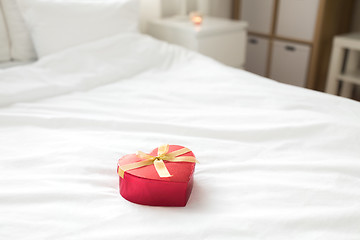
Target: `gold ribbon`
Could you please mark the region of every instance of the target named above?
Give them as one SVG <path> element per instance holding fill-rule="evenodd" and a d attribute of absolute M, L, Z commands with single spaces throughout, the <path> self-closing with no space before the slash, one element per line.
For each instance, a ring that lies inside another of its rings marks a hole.
<path fill-rule="evenodd" d="M 178 156 L 190 152 L 191 150 L 187 148 L 183 148 L 169 153 L 169 145 L 165 144 L 158 147 L 158 152 L 157 156 L 153 156 L 140 151 L 135 154 L 140 158 L 145 160 L 124 165 L 118 165 L 118 175 L 123 178 L 125 171 L 134 169 L 154 164 L 156 170 L 160 177 L 169 177 L 173 176 L 168 172 L 168 170 L 165 165 L 164 161 L 175 162 L 189 162 L 198 163 L 195 157 L 189 156 Z"/>

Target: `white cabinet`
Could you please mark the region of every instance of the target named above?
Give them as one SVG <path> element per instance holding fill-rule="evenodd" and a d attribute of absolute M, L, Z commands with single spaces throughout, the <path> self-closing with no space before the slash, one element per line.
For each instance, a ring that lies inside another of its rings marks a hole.
<path fill-rule="evenodd" d="M 312 41 L 313 39 L 316 23 L 319 4 L 319 0 L 280 0 L 278 8 L 278 17 L 276 27 L 276 35 L 278 36 L 301 40 L 308 41 Z"/>
<path fill-rule="evenodd" d="M 210 36 L 201 38 L 198 39 L 198 52 L 210 57 L 227 65 L 239 68 L 243 68 L 245 60 L 246 50 L 245 52 L 246 46 L 246 34 L 245 30 L 240 32 L 234 32 L 226 33 L 219 35 Z"/>
<path fill-rule="evenodd" d="M 240 15 L 241 20 L 243 20 L 249 23 L 249 31 L 252 32 L 267 34 L 270 34 L 271 32 L 272 17 L 274 6 L 274 0 L 242 0 L 242 3 Z"/>
<path fill-rule="evenodd" d="M 310 47 L 307 45 L 299 44 L 295 44 L 290 42 L 280 41 L 274 41 L 270 72 L 270 78 L 281 82 L 298 86 L 305 87 L 307 77 L 309 61 L 310 51 Z"/>
<path fill-rule="evenodd" d="M 266 38 L 264 38 L 252 35 L 249 35 L 248 38 L 246 50 L 247 54 L 246 53 L 245 70 L 246 70 L 251 72 L 262 76 L 266 76 L 267 65 L 269 46 L 269 40 Z"/>
<path fill-rule="evenodd" d="M 201 53 L 205 55 L 213 58 L 223 63 L 234 67 L 243 68 L 245 60 L 247 29 L 247 23 L 240 21 L 235 21 L 227 19 L 214 18 L 206 16 L 201 26 L 196 26 L 188 19 L 190 18 L 180 16 L 178 17 L 167 18 L 150 21 L 148 25 L 148 33 L 154 37 L 171 43 L 176 44 Z"/>

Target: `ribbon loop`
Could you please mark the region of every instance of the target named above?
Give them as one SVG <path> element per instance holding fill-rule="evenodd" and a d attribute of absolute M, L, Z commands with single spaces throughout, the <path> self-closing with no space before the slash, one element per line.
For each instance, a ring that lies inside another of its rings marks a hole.
<path fill-rule="evenodd" d="M 187 148 L 182 148 L 169 153 L 168 154 L 169 149 L 169 145 L 165 144 L 158 147 L 158 152 L 157 156 L 153 156 L 140 151 L 137 152 L 136 155 L 143 160 L 138 162 L 133 163 L 120 166 L 118 164 L 118 172 L 119 176 L 123 178 L 125 171 L 154 164 L 156 170 L 160 177 L 170 177 L 172 176 L 169 172 L 165 165 L 164 161 L 177 162 L 189 162 L 198 163 L 195 157 L 191 156 L 183 156 L 179 157 L 179 156 L 192 151 Z"/>
<path fill-rule="evenodd" d="M 159 156 L 163 155 L 167 153 L 169 149 L 169 145 L 167 144 L 165 144 L 158 147 L 158 156 Z"/>
<path fill-rule="evenodd" d="M 172 176 L 168 171 L 163 160 L 159 159 L 156 159 L 154 162 L 154 166 L 156 170 L 160 177 L 170 177 Z"/>
<path fill-rule="evenodd" d="M 151 155 L 145 153 L 141 151 L 137 151 L 136 155 L 140 158 L 142 159 L 153 160 L 155 159 L 155 157 Z"/>

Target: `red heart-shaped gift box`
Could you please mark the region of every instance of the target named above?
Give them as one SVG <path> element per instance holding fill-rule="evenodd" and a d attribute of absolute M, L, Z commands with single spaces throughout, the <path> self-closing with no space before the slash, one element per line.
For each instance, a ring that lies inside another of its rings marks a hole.
<path fill-rule="evenodd" d="M 191 193 L 193 184 L 193 175 L 196 160 L 193 152 L 186 148 L 176 145 L 163 145 L 168 147 L 166 152 L 170 155 L 183 150 L 188 152 L 178 155 L 167 162 L 166 157 L 162 161 L 168 171 L 173 176 L 165 177 L 160 177 L 155 165 L 151 161 L 159 160 L 158 155 L 159 157 L 158 149 L 161 147 L 155 149 L 147 156 L 155 160 L 149 160 L 149 165 L 126 170 L 126 167 L 141 162 L 141 161 L 146 162 L 136 154 L 132 154 L 126 155 L 119 159 L 118 164 L 119 182 L 120 194 L 129 201 L 139 204 L 155 206 L 185 206 Z M 181 161 L 181 159 L 194 159 L 193 162 Z"/>

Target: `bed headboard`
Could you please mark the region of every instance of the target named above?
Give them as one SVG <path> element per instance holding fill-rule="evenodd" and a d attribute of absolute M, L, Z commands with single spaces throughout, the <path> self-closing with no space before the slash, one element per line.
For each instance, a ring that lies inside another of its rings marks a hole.
<path fill-rule="evenodd" d="M 162 0 L 139 0 L 139 29 L 142 33 L 146 33 L 147 25 L 148 20 L 156 19 L 160 18 L 162 15 Z M 14 60 L 10 60 L 10 56 L 9 55 L 8 59 L 0 59 L 0 69 L 5 68 L 11 67 L 13 66 L 26 64 L 33 61 L 32 59 L 26 60 L 22 60 L 16 59 Z M 12 0 L 8 2 L 13 4 Z M 0 6 L 0 10 L 2 13 L 2 9 Z M 1 18 L 3 16 L 1 15 L 0 15 Z"/>

